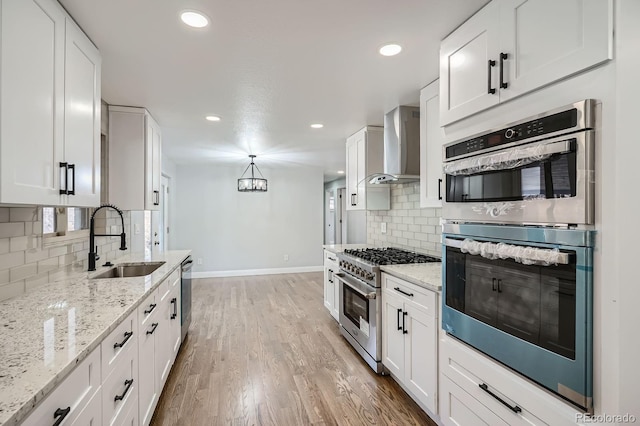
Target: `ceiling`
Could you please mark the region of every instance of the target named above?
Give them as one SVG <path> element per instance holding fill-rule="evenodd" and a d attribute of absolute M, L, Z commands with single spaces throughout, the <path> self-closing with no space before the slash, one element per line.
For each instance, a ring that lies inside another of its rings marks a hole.
<path fill-rule="evenodd" d="M 59 0 L 100 49 L 102 56 L 102 98 L 110 104 L 146 107 L 162 127 L 163 153 L 179 165 L 200 162 L 247 165 L 249 153 L 258 155 L 256 164 L 266 166 L 302 165 L 322 168 L 326 181 L 340 176 L 336 172 L 345 168 L 345 138 L 366 125 L 381 125 L 384 113 L 400 104 L 418 105 L 420 89 L 438 77 L 439 41 L 485 4 L 487 0 L 190 0 Z M 208 15 L 212 24 L 203 29 L 190 28 L 180 22 L 179 13 L 186 9 L 195 9 Z M 403 51 L 395 57 L 383 57 L 376 51 L 387 42 L 401 43 Z M 219 115 L 222 120 L 216 123 L 204 120 L 206 115 Z M 325 124 L 323 129 L 310 129 L 312 122 Z"/>

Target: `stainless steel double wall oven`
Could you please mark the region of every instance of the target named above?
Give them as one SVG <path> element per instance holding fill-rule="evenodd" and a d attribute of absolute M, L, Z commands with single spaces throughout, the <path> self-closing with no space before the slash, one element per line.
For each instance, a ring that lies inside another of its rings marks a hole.
<path fill-rule="evenodd" d="M 594 189 L 595 100 L 586 100 L 508 125 L 503 128 L 444 146 L 445 199 L 443 206 L 443 328 L 449 334 L 479 350 L 586 411 L 592 411 L 592 343 L 593 297 Z"/>

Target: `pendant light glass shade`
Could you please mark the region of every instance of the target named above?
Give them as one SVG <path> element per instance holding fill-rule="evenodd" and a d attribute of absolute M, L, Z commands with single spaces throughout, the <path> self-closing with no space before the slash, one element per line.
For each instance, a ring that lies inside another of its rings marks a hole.
<path fill-rule="evenodd" d="M 238 180 L 238 192 L 267 192 L 267 181 L 253 161 L 256 155 L 248 155 L 251 159 L 251 163 L 247 167 L 240 178 Z M 256 169 L 262 178 L 256 178 L 254 172 L 254 167 Z M 247 172 L 251 167 L 251 177 L 244 177 Z"/>

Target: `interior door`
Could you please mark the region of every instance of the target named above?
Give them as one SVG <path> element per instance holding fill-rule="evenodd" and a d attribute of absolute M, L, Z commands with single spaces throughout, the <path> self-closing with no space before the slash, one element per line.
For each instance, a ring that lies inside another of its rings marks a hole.
<path fill-rule="evenodd" d="M 325 239 L 324 237 L 325 244 L 335 244 L 335 227 L 336 205 L 336 199 L 334 189 L 329 191 L 325 191 Z"/>

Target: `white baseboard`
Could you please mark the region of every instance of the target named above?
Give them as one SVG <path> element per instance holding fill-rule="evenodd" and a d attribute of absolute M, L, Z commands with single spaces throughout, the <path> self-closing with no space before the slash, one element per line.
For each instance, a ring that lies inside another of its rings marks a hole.
<path fill-rule="evenodd" d="M 248 276 L 280 274 L 300 273 L 311 272 L 322 272 L 325 268 L 322 266 L 309 266 L 305 267 L 276 268 L 262 269 L 240 270 L 217 271 L 192 272 L 192 278 L 203 278 L 226 277 Z"/>

